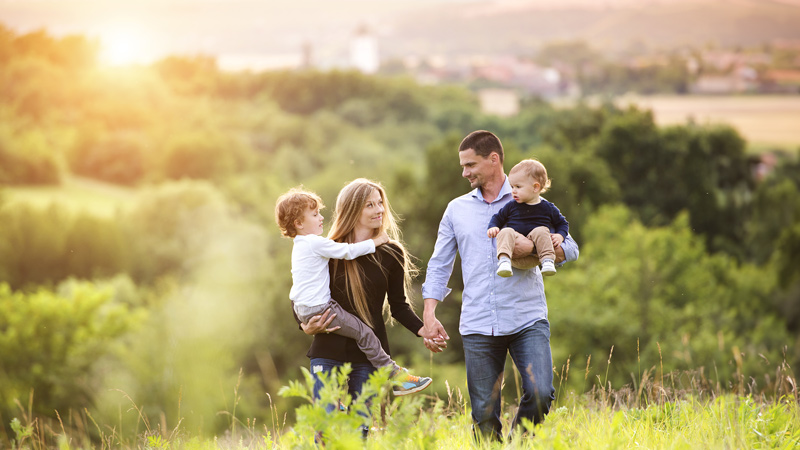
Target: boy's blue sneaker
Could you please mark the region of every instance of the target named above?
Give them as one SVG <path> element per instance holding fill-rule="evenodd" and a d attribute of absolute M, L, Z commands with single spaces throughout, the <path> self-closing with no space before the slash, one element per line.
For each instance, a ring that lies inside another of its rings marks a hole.
<path fill-rule="evenodd" d="M 391 378 L 397 383 L 393 387 L 393 394 L 396 396 L 400 396 L 412 394 L 423 390 L 426 388 L 432 383 L 432 379 L 428 377 L 421 377 L 412 375 L 405 369 L 401 369 Z"/>

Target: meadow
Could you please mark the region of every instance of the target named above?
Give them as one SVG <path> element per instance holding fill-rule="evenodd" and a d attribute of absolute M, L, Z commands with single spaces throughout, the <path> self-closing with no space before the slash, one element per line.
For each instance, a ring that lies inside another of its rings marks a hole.
<path fill-rule="evenodd" d="M 388 372 L 380 371 L 368 382 L 363 392 L 371 401 L 349 397 L 346 387 L 347 367 L 326 380 L 318 402 L 312 401 L 310 393 L 313 382 L 308 371 L 303 371 L 305 379 L 292 381 L 281 389 L 279 396 L 299 398 L 302 403 L 295 409 L 296 421 L 287 421 L 288 413 L 271 404 L 269 422 L 260 424 L 255 418 L 237 418 L 238 384 L 235 388 L 230 410 L 218 412 L 229 423 L 223 433 L 213 437 L 204 437 L 185 427 L 181 417 L 150 421 L 139 406 L 129 397 L 128 413 L 139 414 L 135 434 L 124 432 L 122 424 L 98 423 L 87 410 L 50 421 L 32 418 L 19 403 L 21 415 L 11 421 L 10 448 L 19 449 L 116 449 L 311 449 L 320 448 L 343 449 L 623 449 L 636 448 L 659 449 L 794 449 L 800 445 L 800 397 L 792 370 L 785 363 L 776 368 L 776 390 L 770 393 L 749 391 L 746 385 L 733 380 L 731 391 L 708 383 L 698 372 L 661 374 L 656 370 L 645 373 L 638 383 L 615 389 L 598 375 L 591 389 L 582 394 L 561 391 L 565 368 L 555 374 L 559 394 L 544 423 L 534 426 L 527 421 L 499 443 L 473 435 L 469 406 L 464 394 L 465 387 L 447 385 L 446 395 L 419 395 L 395 398 L 389 395 Z M 515 413 L 515 405 L 504 402 L 501 420 L 506 434 Z M 518 389 L 518 372 L 504 382 L 506 390 Z M 339 403 L 339 411 L 327 412 L 324 405 Z"/>
<path fill-rule="evenodd" d="M 86 178 L 69 176 L 63 179 L 59 186 L 21 186 L 8 189 L 4 191 L 10 203 L 15 202 L 32 205 L 43 210 L 53 204 L 58 204 L 77 212 L 85 212 L 97 217 L 110 218 L 130 205 L 135 197 L 134 189 L 117 186 L 112 184 Z"/>
<path fill-rule="evenodd" d="M 655 122 L 662 126 L 685 124 L 690 121 L 699 124 L 727 124 L 736 128 L 749 143 L 751 151 L 757 152 L 776 149 L 795 150 L 800 149 L 800 96 L 795 95 L 783 96 L 746 95 L 728 96 L 666 96 L 662 95 L 648 96 L 627 95 L 616 100 L 620 106 L 633 105 L 653 111 Z"/>

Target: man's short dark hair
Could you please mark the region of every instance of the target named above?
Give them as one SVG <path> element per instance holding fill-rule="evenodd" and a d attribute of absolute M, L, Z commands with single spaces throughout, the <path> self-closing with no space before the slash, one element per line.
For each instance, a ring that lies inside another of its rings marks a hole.
<path fill-rule="evenodd" d="M 478 156 L 479 155 L 484 158 L 488 157 L 493 152 L 499 154 L 500 162 L 503 163 L 504 155 L 503 147 L 499 138 L 491 132 L 483 130 L 479 130 L 471 133 L 464 138 L 459 147 L 459 151 L 464 151 L 472 148 Z"/>

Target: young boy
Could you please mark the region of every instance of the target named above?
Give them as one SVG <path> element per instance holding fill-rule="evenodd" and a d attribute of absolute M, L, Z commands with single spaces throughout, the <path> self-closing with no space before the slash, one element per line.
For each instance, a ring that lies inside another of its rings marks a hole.
<path fill-rule="evenodd" d="M 543 164 L 532 158 L 520 162 L 511 169 L 508 176 L 514 201 L 506 204 L 490 221 L 487 235 L 491 238 L 496 237 L 498 265 L 497 274 L 502 277 L 513 276 L 512 265 L 519 267 L 526 265 L 518 260 L 511 260 L 516 234 L 522 234 L 533 241 L 535 251 L 541 264 L 541 275 L 551 276 L 556 274 L 554 248 L 561 244 L 568 234 L 569 229 L 567 221 L 554 204 L 539 197 L 550 187 L 551 182 Z"/>
<path fill-rule="evenodd" d="M 346 311 L 331 298 L 328 262 L 330 258 L 351 260 L 376 251 L 376 247 L 389 242 L 388 236 L 384 231 L 376 238 L 352 244 L 338 242 L 322 237 L 324 217 L 319 212 L 325 206 L 316 194 L 295 188 L 280 196 L 276 202 L 275 217 L 283 236 L 293 238 L 292 269 L 293 284 L 290 293 L 294 311 L 301 322 L 307 323 L 310 318 L 329 309 L 335 317 L 330 326 L 340 328 L 332 332 L 355 340 L 374 367 L 392 366 L 392 377 L 401 382 L 392 388 L 395 395 L 406 395 L 421 391 L 431 384 L 431 378 L 410 375 L 407 370 L 397 365 L 383 349 L 379 340 L 368 326 L 356 316 Z"/>

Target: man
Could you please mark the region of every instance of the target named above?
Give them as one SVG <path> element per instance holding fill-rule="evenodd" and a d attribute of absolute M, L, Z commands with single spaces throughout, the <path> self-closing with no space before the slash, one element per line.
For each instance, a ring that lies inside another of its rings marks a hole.
<path fill-rule="evenodd" d="M 426 278 L 422 290 L 424 301 L 423 313 L 425 346 L 435 353 L 443 350 L 449 337 L 435 315 L 435 308 L 451 290 L 447 287 L 457 251 L 461 257 L 464 286 L 459 330 L 462 335 L 469 392 L 475 431 L 501 441 L 500 392 L 506 355 L 510 354 L 522 377 L 522 399 L 511 427 L 519 425 L 524 418 L 536 424 L 543 420 L 554 397 L 552 359 L 549 339 L 550 333 L 543 282 L 539 268 L 516 270 L 511 278 L 501 278 L 496 273 L 496 252 L 494 240 L 487 237 L 487 226 L 493 214 L 512 199 L 511 187 L 503 170 L 503 147 L 498 137 L 487 131 L 476 131 L 465 137 L 459 148 L 459 158 L 463 177 L 467 179 L 474 190 L 450 202 L 441 220 L 434 252 L 428 264 Z M 557 262 L 577 260 L 579 249 L 570 235 L 556 250 Z M 518 239 L 513 257 L 532 254 L 533 244 L 528 239 Z"/>

